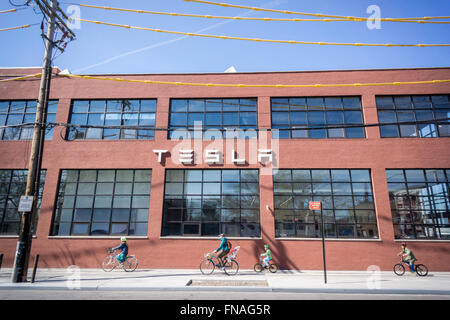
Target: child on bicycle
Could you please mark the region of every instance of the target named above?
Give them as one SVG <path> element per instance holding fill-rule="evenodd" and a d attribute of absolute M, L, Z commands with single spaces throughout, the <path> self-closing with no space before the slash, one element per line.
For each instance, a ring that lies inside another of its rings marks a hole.
<path fill-rule="evenodd" d="M 272 260 L 272 257 L 271 252 L 269 248 L 269 244 L 265 244 L 264 247 L 264 248 L 266 251 L 259 256 L 264 257 L 266 257 L 263 259 L 264 267 L 266 268 L 270 267 L 269 266 L 268 262 Z"/>
<path fill-rule="evenodd" d="M 403 242 L 401 245 L 402 247 L 402 251 L 397 255 L 401 256 L 404 261 L 408 263 L 410 267 L 410 271 L 413 272 L 415 271 L 414 266 L 414 262 L 417 260 L 414 255 L 412 251 L 408 248 L 407 247 L 406 243 Z"/>
<path fill-rule="evenodd" d="M 219 237 L 219 238 L 221 241 L 219 248 L 218 248 L 214 251 L 216 254 L 219 250 L 223 250 L 222 251 L 218 256 L 218 258 L 222 266 L 222 270 L 223 269 L 224 261 L 223 261 L 227 254 L 229 253 L 230 249 L 228 246 L 228 243 L 227 239 L 224 234 L 220 234 Z"/>
<path fill-rule="evenodd" d="M 116 256 L 116 259 L 121 263 L 123 263 L 125 260 L 127 256 L 128 252 L 128 247 L 126 237 L 121 237 L 121 243 L 120 245 L 116 247 L 111 249 L 112 250 L 121 250 L 121 253 Z"/>

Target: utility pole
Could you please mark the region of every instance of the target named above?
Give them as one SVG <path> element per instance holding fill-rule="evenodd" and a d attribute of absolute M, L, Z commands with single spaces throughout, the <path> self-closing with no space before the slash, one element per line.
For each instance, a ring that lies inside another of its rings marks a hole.
<path fill-rule="evenodd" d="M 45 0 L 34 0 L 44 15 L 47 19 L 48 25 L 47 32 L 45 36 L 45 53 L 43 63 L 34 129 L 31 148 L 25 196 L 33 196 L 32 209 L 29 211 L 21 213 L 21 221 L 11 281 L 15 283 L 20 282 L 26 282 L 33 231 L 33 224 L 36 216 L 39 188 L 40 173 L 43 153 L 43 144 L 45 137 L 45 126 L 52 69 L 52 59 L 53 47 L 56 46 L 61 50 L 56 44 L 54 40 L 56 26 L 65 34 L 68 33 L 72 36 L 74 36 L 73 32 L 66 26 L 62 18 L 58 16 L 58 11 L 66 18 L 67 18 L 58 6 L 57 0 L 51 0 L 51 5 Z"/>

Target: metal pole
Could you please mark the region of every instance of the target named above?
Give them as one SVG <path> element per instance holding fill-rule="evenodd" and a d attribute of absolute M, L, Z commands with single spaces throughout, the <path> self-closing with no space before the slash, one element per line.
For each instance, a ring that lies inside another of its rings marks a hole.
<path fill-rule="evenodd" d="M 31 281 L 29 282 L 34 283 L 35 279 L 36 272 L 39 259 L 39 254 L 36 254 L 34 263 L 33 268 L 31 280 Z"/>
<path fill-rule="evenodd" d="M 55 28 L 55 15 L 51 14 L 48 20 L 48 27 L 45 52 L 37 107 L 35 123 L 32 141 L 30 159 L 28 169 L 28 175 L 25 196 L 33 196 L 35 193 L 35 181 L 39 163 L 38 158 L 40 154 L 39 150 L 41 143 L 41 132 L 43 124 L 43 116 L 46 112 L 46 107 L 45 102 L 48 91 L 48 77 L 50 77 L 49 70 L 51 71 L 51 61 Z M 11 281 L 15 283 L 20 282 L 26 282 L 27 276 L 29 258 L 29 254 L 31 246 L 31 236 L 30 236 L 32 220 L 31 219 L 37 207 L 37 198 L 34 198 L 32 212 L 22 212 L 20 229 L 13 269 Z M 57 9 L 57 0 L 52 0 L 51 3 L 52 8 Z"/>
<path fill-rule="evenodd" d="M 323 216 L 322 205 L 320 210 L 321 216 L 321 230 L 322 242 L 323 260 L 324 275 L 324 279 L 325 285 L 327 282 L 326 264 L 326 260 L 325 243 L 325 236 L 324 231 L 325 233 L 324 226 L 324 221 Z"/>

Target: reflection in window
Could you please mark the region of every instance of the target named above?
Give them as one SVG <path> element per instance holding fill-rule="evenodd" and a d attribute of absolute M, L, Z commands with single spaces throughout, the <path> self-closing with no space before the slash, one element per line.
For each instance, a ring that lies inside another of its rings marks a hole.
<path fill-rule="evenodd" d="M 278 138 L 365 138 L 364 128 L 360 127 L 352 128 L 342 128 L 342 126 L 348 125 L 363 124 L 363 120 L 360 97 L 304 97 L 300 98 L 271 98 L 272 129 L 278 129 Z M 324 126 L 336 127 L 335 128 L 323 129 Z M 275 131 L 273 136 L 276 137 Z"/>
<path fill-rule="evenodd" d="M 446 137 L 450 136 L 450 103 L 448 95 L 416 95 L 412 96 L 376 96 L 376 103 L 377 105 L 379 124 L 390 123 L 380 126 L 380 133 L 381 137 L 418 137 L 423 138 Z M 406 124 L 399 124 L 404 121 Z"/>
<path fill-rule="evenodd" d="M 18 235 L 20 223 L 20 214 L 18 211 L 18 206 L 20 198 L 25 192 L 27 180 L 28 170 L 0 170 L 0 235 Z M 40 181 L 37 206 L 37 214 L 35 219 L 32 223 L 34 232 L 37 230 L 35 228 L 41 202 L 45 179 L 46 171 L 42 169 L 40 176 Z"/>
<path fill-rule="evenodd" d="M 94 127 L 90 128 L 71 127 L 68 131 L 67 140 L 88 139 L 106 139 L 110 140 L 127 139 L 154 139 L 154 132 L 156 112 L 156 99 L 126 99 L 122 100 L 73 100 L 70 119 L 70 124 L 83 125 L 102 126 L 99 128 Z M 129 126 L 132 128 L 105 128 L 108 126 Z"/>
<path fill-rule="evenodd" d="M 322 204 L 325 228 L 325 236 L 332 238 L 378 238 L 377 224 L 370 175 L 370 170 L 343 169 L 319 170 L 297 169 L 292 170 L 280 169 L 273 175 L 274 187 L 275 227 L 276 237 L 289 237 L 312 238 L 320 237 L 320 211 L 309 210 L 309 201 L 320 201 Z"/>
<path fill-rule="evenodd" d="M 169 134 L 169 138 L 174 139 L 198 138 L 209 139 L 235 138 L 256 138 L 257 118 L 257 98 L 241 98 L 239 99 L 171 99 L 170 105 Z M 198 127 L 199 132 L 197 137 L 194 132 L 194 126 Z M 199 130 L 203 130 L 203 133 Z"/>
<path fill-rule="evenodd" d="M 163 219 L 162 236 L 215 236 L 224 232 L 227 236 L 246 237 L 260 237 L 259 210 L 260 206 L 259 191 L 259 181 L 258 170 L 179 170 L 171 169 L 166 172 Z"/>
<path fill-rule="evenodd" d="M 33 135 L 34 128 L 33 125 L 29 126 L 17 127 L 1 128 L 1 126 L 15 125 L 27 123 L 33 123 L 35 122 L 37 107 L 37 100 L 14 100 L 12 101 L 0 101 L 0 140 L 31 140 Z M 49 100 L 48 105 L 46 123 L 54 123 L 56 119 L 56 115 L 58 102 L 57 100 Z M 54 127 L 47 127 L 45 133 L 45 140 L 51 140 L 53 135 Z"/>
<path fill-rule="evenodd" d="M 438 169 L 408 169 L 406 170 L 400 169 L 394 170 L 386 170 L 393 223 L 394 223 L 395 237 L 399 239 L 403 238 L 422 239 L 450 239 L 450 207 L 449 184 L 450 170 Z"/>
<path fill-rule="evenodd" d="M 57 236 L 70 235 L 89 235 L 93 236 L 108 235 L 147 235 L 147 230 L 152 170 L 62 170 L 61 175 L 55 215 L 51 234 Z"/>

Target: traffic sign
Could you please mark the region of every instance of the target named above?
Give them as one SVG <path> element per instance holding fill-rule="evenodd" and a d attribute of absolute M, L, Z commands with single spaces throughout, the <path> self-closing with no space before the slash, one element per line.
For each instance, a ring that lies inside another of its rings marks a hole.
<path fill-rule="evenodd" d="M 312 210 L 321 210 L 321 202 L 319 201 L 312 201 L 310 202 L 309 203 L 309 209 Z"/>
<path fill-rule="evenodd" d="M 20 199 L 18 209 L 19 212 L 31 212 L 34 198 L 33 196 L 21 196 Z"/>

